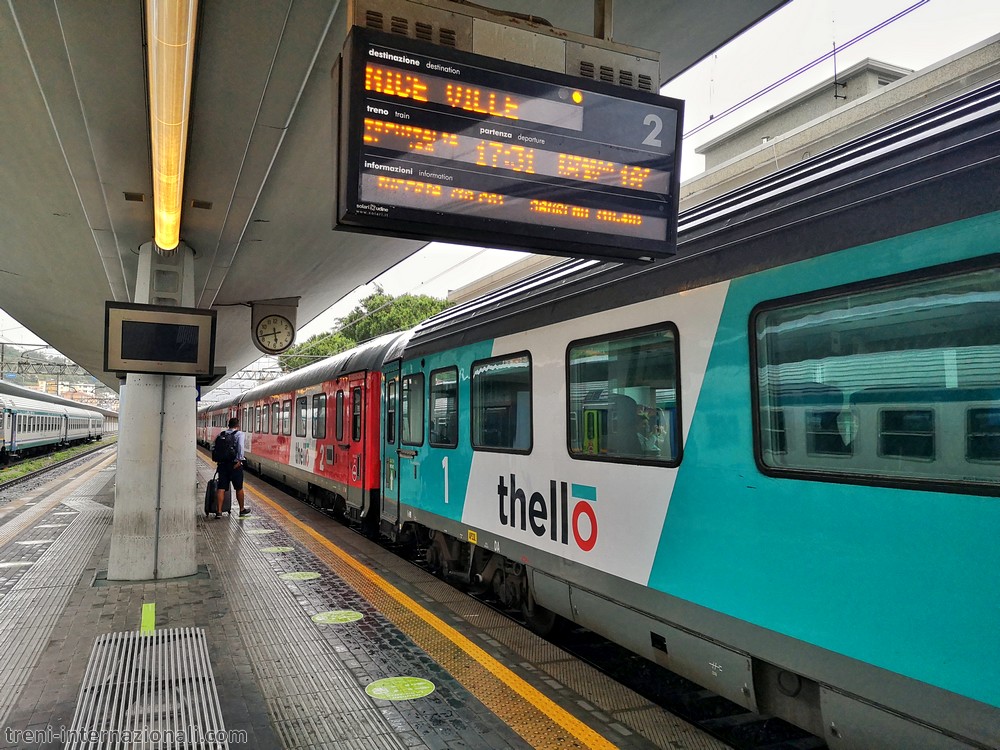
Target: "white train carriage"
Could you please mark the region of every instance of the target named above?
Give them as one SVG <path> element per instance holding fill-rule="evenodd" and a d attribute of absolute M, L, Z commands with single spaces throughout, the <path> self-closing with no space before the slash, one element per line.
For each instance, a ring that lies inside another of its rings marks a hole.
<path fill-rule="evenodd" d="M 41 452 L 63 443 L 65 438 L 66 407 L 13 395 L 0 395 L 3 412 L 3 431 L 2 460 L 15 453 L 23 454 Z"/>

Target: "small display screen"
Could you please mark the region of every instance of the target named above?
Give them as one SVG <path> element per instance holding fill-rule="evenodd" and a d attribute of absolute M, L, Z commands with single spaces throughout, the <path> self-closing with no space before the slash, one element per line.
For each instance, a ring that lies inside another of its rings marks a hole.
<path fill-rule="evenodd" d="M 122 326 L 121 356 L 125 359 L 155 361 L 194 363 L 198 362 L 199 346 L 199 327 L 192 325 L 131 321 L 123 321 Z"/>
<path fill-rule="evenodd" d="M 392 235 L 526 249 L 544 253 L 650 261 L 675 252 L 678 191 L 678 159 L 683 103 L 655 94 L 518 65 L 355 27 L 345 49 L 342 77 L 337 227 Z"/>
<path fill-rule="evenodd" d="M 105 307 L 104 371 L 122 374 L 135 373 L 174 375 L 213 376 L 216 335 L 216 312 L 212 310 L 106 301 Z"/>

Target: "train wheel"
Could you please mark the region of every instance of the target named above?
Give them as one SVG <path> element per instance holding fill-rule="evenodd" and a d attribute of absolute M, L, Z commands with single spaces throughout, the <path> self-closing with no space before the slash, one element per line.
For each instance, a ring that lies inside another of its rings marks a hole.
<path fill-rule="evenodd" d="M 529 590 L 523 600 L 521 609 L 525 622 L 530 630 L 541 636 L 548 636 L 555 631 L 560 619 L 557 614 L 537 604 Z"/>

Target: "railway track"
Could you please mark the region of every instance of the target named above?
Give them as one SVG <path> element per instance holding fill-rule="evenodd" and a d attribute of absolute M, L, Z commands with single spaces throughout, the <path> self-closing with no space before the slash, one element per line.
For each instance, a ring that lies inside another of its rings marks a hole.
<path fill-rule="evenodd" d="M 676 674 L 633 653 L 582 627 L 564 621 L 547 640 L 663 709 L 695 726 L 736 750 L 828 750 L 823 740 L 781 719 L 754 713 Z M 519 612 L 508 610 L 487 594 L 480 594 L 452 581 L 448 581 L 485 605 L 522 626 L 527 627 Z M 421 551 L 417 550 L 410 562 L 440 577 L 423 562 Z M 382 545 L 397 552 L 392 546 Z"/>
<path fill-rule="evenodd" d="M 38 469 L 10 479 L 4 477 L 5 472 L 0 469 L 0 494 L 16 486 L 41 477 L 49 472 L 69 464 L 79 459 L 115 445 L 117 443 L 105 440 L 95 444 L 89 449 L 81 452 L 77 452 L 60 460 L 56 461 Z M 21 461 L 11 462 L 9 468 L 16 467 Z M 50 457 L 58 456 L 58 451 L 54 454 L 50 454 Z M 37 456 L 26 460 L 37 460 Z"/>

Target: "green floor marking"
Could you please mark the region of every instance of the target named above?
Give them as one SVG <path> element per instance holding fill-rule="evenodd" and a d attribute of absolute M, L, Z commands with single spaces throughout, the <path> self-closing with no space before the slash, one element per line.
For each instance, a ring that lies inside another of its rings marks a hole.
<path fill-rule="evenodd" d="M 425 679 L 413 677 L 394 677 L 376 681 L 370 684 L 365 688 L 365 692 L 371 697 L 384 700 L 411 700 L 424 697 L 434 692 L 435 688 L 433 683 Z"/>
<path fill-rule="evenodd" d="M 269 553 L 285 553 L 289 552 L 294 551 L 294 547 L 282 546 L 275 546 L 271 547 L 266 547 L 261 549 L 262 552 Z"/>
<path fill-rule="evenodd" d="M 141 633 L 152 633 L 155 629 L 155 603 L 145 603 L 142 607 L 141 623 L 140 630 Z"/>
<path fill-rule="evenodd" d="M 363 614 L 359 612 L 350 610 L 338 610 L 317 613 L 311 617 L 311 621 L 321 624 L 340 624 L 354 622 L 363 618 Z"/>
<path fill-rule="evenodd" d="M 245 531 L 246 534 L 257 535 L 268 534 L 276 532 L 274 529 L 250 529 Z"/>
<path fill-rule="evenodd" d="M 295 581 L 307 581 L 316 579 L 320 577 L 320 573 L 314 572 L 291 572 L 280 575 L 280 578 L 284 580 Z"/>

